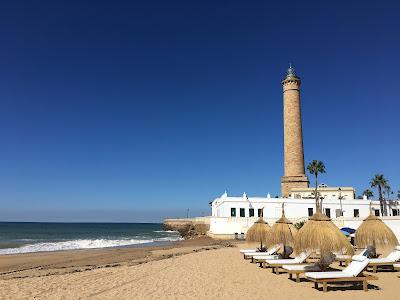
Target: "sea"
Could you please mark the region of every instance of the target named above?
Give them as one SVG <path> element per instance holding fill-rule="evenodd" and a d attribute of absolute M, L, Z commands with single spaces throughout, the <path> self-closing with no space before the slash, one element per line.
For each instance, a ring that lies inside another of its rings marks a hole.
<path fill-rule="evenodd" d="M 181 240 L 179 233 L 174 231 L 163 231 L 162 224 L 146 223 L 50 223 L 0 222 L 0 255 L 9 254 L 40 252 L 47 252 L 80 249 L 89 249 L 115 247 L 134 247 L 150 245 L 167 244 L 176 241 Z"/>

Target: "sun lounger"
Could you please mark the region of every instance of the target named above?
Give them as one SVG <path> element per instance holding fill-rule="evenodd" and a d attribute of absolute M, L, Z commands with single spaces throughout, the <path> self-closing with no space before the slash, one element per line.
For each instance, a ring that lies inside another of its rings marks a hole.
<path fill-rule="evenodd" d="M 387 257 L 381 258 L 370 259 L 368 266 L 373 268 L 373 272 L 375 273 L 377 272 L 377 268 L 383 266 L 388 266 L 395 267 L 392 265 L 394 265 L 396 261 L 400 260 L 400 246 L 396 246 L 395 248 Z"/>
<path fill-rule="evenodd" d="M 339 254 L 334 253 L 336 257 L 335 258 L 336 261 L 338 261 L 340 266 L 342 266 L 343 262 L 346 266 L 352 261 L 352 257 L 351 255 L 347 255 Z M 366 256 L 368 251 L 367 249 L 363 249 L 359 254 L 356 255 Z"/>
<path fill-rule="evenodd" d="M 303 264 L 306 260 L 311 254 L 311 252 L 303 252 L 293 259 L 272 259 L 260 260 L 260 264 L 263 268 L 267 267 L 271 267 L 273 272 L 277 274 L 279 274 L 279 268 L 283 266 L 284 265 L 294 265 Z"/>
<path fill-rule="evenodd" d="M 282 268 L 283 269 L 289 274 L 289 279 L 292 279 L 294 274 L 296 277 L 296 282 L 300 282 L 300 274 L 303 274 L 307 272 L 317 272 L 321 271 L 320 267 L 316 264 L 304 264 L 300 265 L 283 265 Z"/>
<path fill-rule="evenodd" d="M 280 258 L 280 256 L 278 255 L 255 255 L 253 256 L 252 257 L 252 263 L 259 263 L 266 260 L 276 260 Z"/>
<path fill-rule="evenodd" d="M 393 266 L 395 270 L 400 270 L 400 264 L 394 264 Z"/>
<path fill-rule="evenodd" d="M 246 259 L 249 259 L 256 255 L 259 256 L 269 256 L 274 254 L 278 251 L 280 247 L 279 246 L 275 246 L 269 249 L 265 252 L 253 251 L 254 250 L 255 249 L 250 249 L 253 250 L 248 252 L 244 252 L 240 251 L 243 255 L 245 260 Z"/>
<path fill-rule="evenodd" d="M 241 248 L 240 253 L 244 254 L 245 253 L 252 253 L 259 252 L 259 250 L 257 249 L 242 249 Z"/>
<path fill-rule="evenodd" d="M 369 261 L 368 257 L 357 255 L 352 257 L 352 262 L 346 268 L 341 271 L 327 272 L 309 272 L 305 273 L 305 278 L 313 282 L 316 289 L 318 289 L 318 284 L 321 283 L 323 284 L 323 292 L 327 292 L 327 283 L 336 282 L 362 282 L 364 291 L 368 290 L 368 280 L 375 280 L 379 279 L 376 276 L 363 274 L 363 271 L 367 268 Z"/>

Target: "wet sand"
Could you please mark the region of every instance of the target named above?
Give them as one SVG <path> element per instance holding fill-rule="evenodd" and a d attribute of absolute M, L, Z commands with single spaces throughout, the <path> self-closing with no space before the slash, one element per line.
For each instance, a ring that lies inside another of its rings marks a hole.
<path fill-rule="evenodd" d="M 171 243 L 167 245 L 140 247 L 123 247 L 96 249 L 73 250 L 53 252 L 42 252 L 22 254 L 0 255 L 0 279 L 31 277 L 35 277 L 53 274 L 63 274 L 116 266 L 128 265 L 130 266 L 145 263 L 150 261 L 164 259 L 173 256 L 185 254 L 191 252 L 213 249 L 224 246 L 230 242 L 216 241 L 209 238 L 197 238 L 199 239 L 188 240 Z"/>

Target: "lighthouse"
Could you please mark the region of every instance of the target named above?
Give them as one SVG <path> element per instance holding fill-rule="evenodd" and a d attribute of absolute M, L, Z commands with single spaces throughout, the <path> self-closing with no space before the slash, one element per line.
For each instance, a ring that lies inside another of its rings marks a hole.
<path fill-rule="evenodd" d="M 302 128 L 300 93 L 301 80 L 296 74 L 295 70 L 290 66 L 285 77 L 281 82 L 283 89 L 284 130 L 284 175 L 281 180 L 281 191 L 283 197 L 288 197 L 292 188 L 307 188 L 309 185 L 309 181 L 305 173 Z"/>

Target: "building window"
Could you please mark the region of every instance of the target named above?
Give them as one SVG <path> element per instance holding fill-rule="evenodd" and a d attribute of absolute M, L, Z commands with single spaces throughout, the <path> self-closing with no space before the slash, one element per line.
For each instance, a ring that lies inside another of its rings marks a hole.
<path fill-rule="evenodd" d="M 325 214 L 330 218 L 331 217 L 331 213 L 330 208 L 326 208 L 325 210 Z"/>
<path fill-rule="evenodd" d="M 336 218 L 338 218 L 342 216 L 343 215 L 341 209 L 337 209 L 335 210 L 336 216 Z"/>
<path fill-rule="evenodd" d="M 374 212 L 375 212 L 375 216 L 380 216 L 380 211 L 376 209 Z"/>
<path fill-rule="evenodd" d="M 236 208 L 231 208 L 231 217 L 236 217 Z"/>
<path fill-rule="evenodd" d="M 258 217 L 262 217 L 262 209 L 258 209 Z"/>
<path fill-rule="evenodd" d="M 240 217 L 245 217 L 245 209 L 244 208 L 240 208 Z"/>
<path fill-rule="evenodd" d="M 354 209 L 354 217 L 358 218 L 359 216 L 359 209 Z"/>
<path fill-rule="evenodd" d="M 399 216 L 399 209 L 392 209 L 392 216 Z"/>
<path fill-rule="evenodd" d="M 308 208 L 308 216 L 312 216 L 313 214 L 313 208 Z"/>
<path fill-rule="evenodd" d="M 249 217 L 254 217 L 254 208 L 250 208 L 249 211 Z"/>

